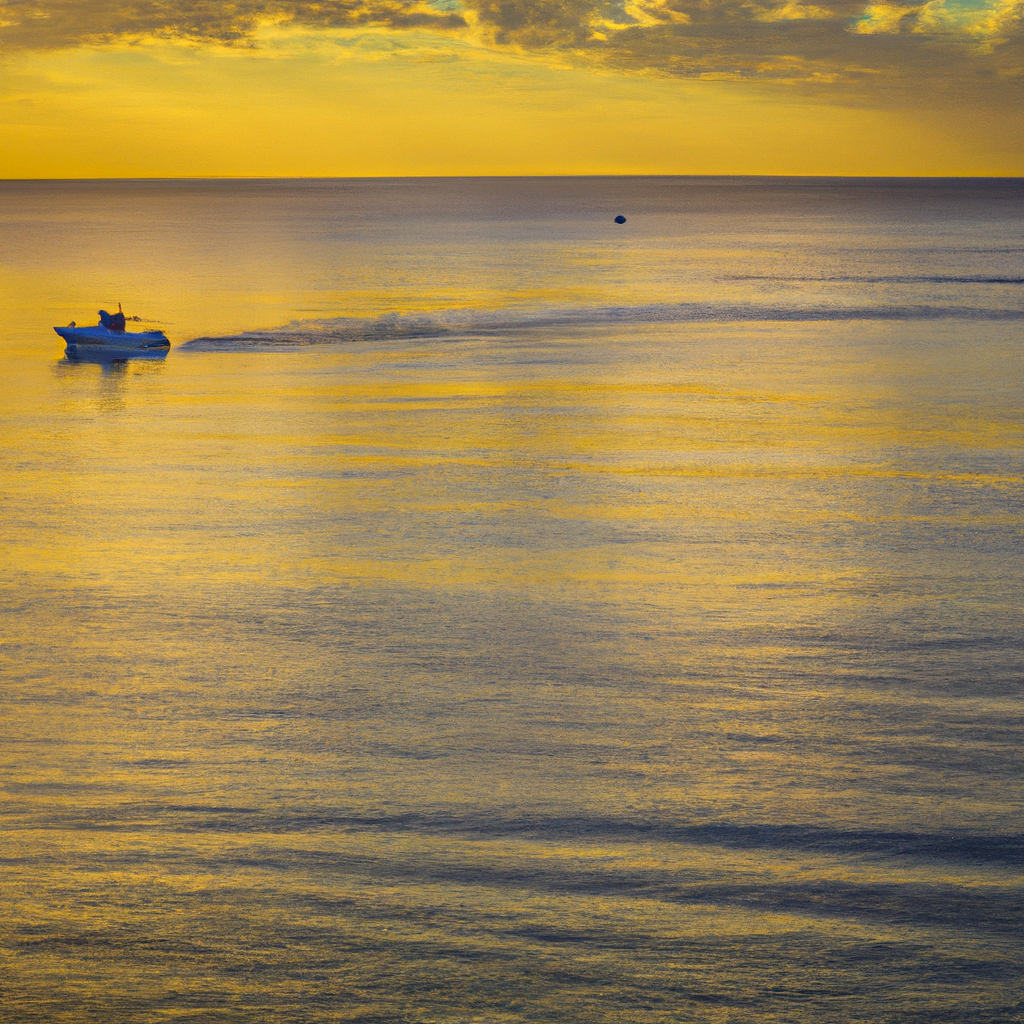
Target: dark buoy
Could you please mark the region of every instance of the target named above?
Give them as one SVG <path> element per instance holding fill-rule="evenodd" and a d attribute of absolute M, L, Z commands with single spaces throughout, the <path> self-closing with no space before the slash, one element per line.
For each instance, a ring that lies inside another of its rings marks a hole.
<path fill-rule="evenodd" d="M 626 222 L 626 217 L 620 214 L 614 218 L 614 222 L 618 224 L 622 224 Z"/>

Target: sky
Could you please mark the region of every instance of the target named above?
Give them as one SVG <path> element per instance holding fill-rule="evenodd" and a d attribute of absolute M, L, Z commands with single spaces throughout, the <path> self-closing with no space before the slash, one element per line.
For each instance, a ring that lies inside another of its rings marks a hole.
<path fill-rule="evenodd" d="M 1024 0 L 933 0 L 917 4 L 835 0 L 507 0 L 0 0 L 0 178 L 227 176 L 364 176 L 488 174 L 695 174 L 1022 175 L 1024 165 Z"/>

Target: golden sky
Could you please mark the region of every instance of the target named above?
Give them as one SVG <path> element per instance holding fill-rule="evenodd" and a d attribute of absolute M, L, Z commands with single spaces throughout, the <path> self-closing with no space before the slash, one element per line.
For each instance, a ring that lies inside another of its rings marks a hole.
<path fill-rule="evenodd" d="M 303 0 L 0 0 L 0 177 L 367 175 L 628 173 L 909 174 L 1024 174 L 1024 0 L 932 0 L 923 4 L 769 0 Z"/>

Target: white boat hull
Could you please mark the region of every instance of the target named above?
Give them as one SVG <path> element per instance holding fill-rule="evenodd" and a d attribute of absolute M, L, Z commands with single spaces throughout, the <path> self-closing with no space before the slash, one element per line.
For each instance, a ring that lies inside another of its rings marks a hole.
<path fill-rule="evenodd" d="M 89 327 L 54 327 L 55 332 L 66 342 L 65 354 L 70 358 L 117 360 L 138 357 L 163 357 L 171 345 L 162 331 L 130 332 L 112 331 L 102 326 Z"/>

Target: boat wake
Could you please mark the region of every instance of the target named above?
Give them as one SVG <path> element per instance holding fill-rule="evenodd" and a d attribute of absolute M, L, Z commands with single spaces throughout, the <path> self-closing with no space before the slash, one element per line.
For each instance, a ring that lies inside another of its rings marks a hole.
<path fill-rule="evenodd" d="M 351 344 L 424 339 L 508 336 L 542 330 L 567 330 L 634 325 L 783 322 L 961 320 L 1023 320 L 1024 309 L 947 305 L 888 305 L 856 306 L 828 305 L 772 306 L 750 303 L 697 303 L 688 302 L 623 306 L 510 308 L 499 310 L 454 309 L 427 313 L 387 314 L 370 318 L 343 317 L 293 322 L 274 329 L 248 331 L 232 335 L 198 337 L 179 347 L 191 351 L 280 350 L 305 346 Z"/>

